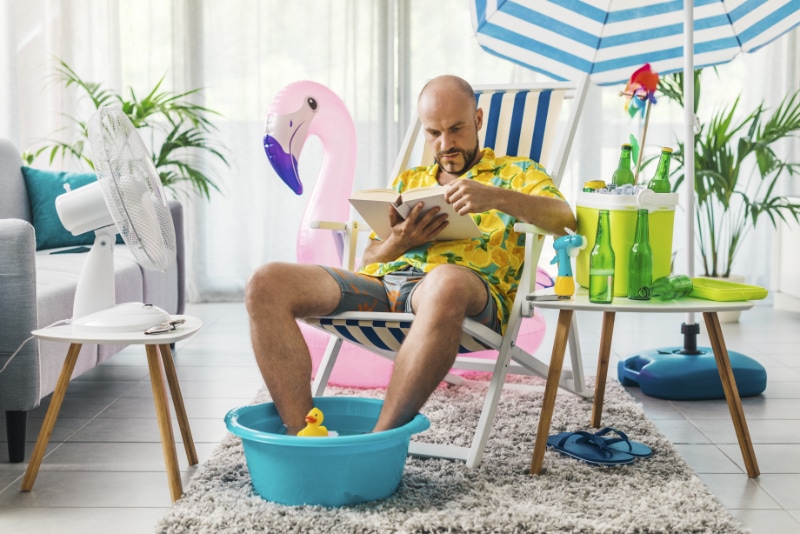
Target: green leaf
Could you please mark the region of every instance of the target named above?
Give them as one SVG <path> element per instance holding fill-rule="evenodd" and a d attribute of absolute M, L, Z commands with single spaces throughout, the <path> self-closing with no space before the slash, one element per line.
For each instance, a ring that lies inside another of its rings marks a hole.
<path fill-rule="evenodd" d="M 163 186 L 179 195 L 182 183 L 189 185 L 190 190 L 209 200 L 212 191 L 220 192 L 219 178 L 210 171 L 216 161 L 229 168 L 225 154 L 228 150 L 210 135 L 217 131 L 210 118 L 221 116 L 218 112 L 192 102 L 192 98 L 199 96 L 203 89 L 197 88 L 180 93 L 163 90 L 164 74 L 151 89 L 139 93 L 132 87 L 127 88 L 128 99 L 101 84 L 82 79 L 76 71 L 63 60 L 55 58 L 56 64 L 51 79 L 67 88 L 75 87 L 77 99 L 88 98 L 96 110 L 105 106 L 119 106 L 137 129 L 152 155 L 153 161 Z M 57 158 L 81 161 L 90 168 L 94 168 L 88 149 L 87 118 L 66 116 L 73 127 L 62 133 L 75 141 L 69 142 L 48 138 L 37 148 L 24 152 L 25 162 L 30 165 L 39 155 L 46 154 L 51 164 Z M 137 94 L 146 94 L 141 99 Z"/>
<path fill-rule="evenodd" d="M 704 121 L 694 139 L 695 164 L 696 236 L 705 275 L 729 275 L 734 261 L 746 236 L 766 217 L 773 226 L 789 217 L 797 220 L 800 208 L 779 193 L 781 189 L 778 185 L 789 176 L 793 178 L 800 168 L 800 162 L 787 160 L 794 155 L 778 151 L 780 141 L 800 135 L 800 90 L 786 96 L 771 115 L 763 102 L 750 112 L 742 116 L 738 109 L 740 101 L 738 97 L 730 104 L 714 112 Z M 682 106 L 684 101 L 682 72 L 663 77 L 659 83 L 659 89 L 666 98 Z M 672 174 L 676 190 L 684 180 L 684 144 L 678 141 L 679 149 L 672 155 L 677 164 Z M 699 104 L 701 69 L 695 72 L 695 113 Z"/>

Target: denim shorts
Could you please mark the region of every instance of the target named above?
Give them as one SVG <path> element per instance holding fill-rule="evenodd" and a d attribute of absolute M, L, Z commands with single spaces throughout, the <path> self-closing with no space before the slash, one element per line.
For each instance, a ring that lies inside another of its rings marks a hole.
<path fill-rule="evenodd" d="M 413 292 L 426 273 L 415 268 L 410 267 L 387 274 L 380 278 L 328 266 L 322 266 L 339 284 L 342 294 L 339 304 L 332 314 L 336 314 L 348 311 L 394 312 L 412 312 L 412 298 Z M 500 333 L 500 322 L 497 316 L 497 306 L 490 293 L 488 283 L 483 279 L 478 277 L 485 285 L 487 296 L 487 303 L 480 313 L 470 318 Z"/>

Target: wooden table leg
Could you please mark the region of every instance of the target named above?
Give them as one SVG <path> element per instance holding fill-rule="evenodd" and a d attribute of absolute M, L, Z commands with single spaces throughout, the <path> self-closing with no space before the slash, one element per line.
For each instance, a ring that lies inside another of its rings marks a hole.
<path fill-rule="evenodd" d="M 178 463 L 174 437 L 171 422 L 162 371 L 162 367 L 158 352 L 155 345 L 145 345 L 152 388 L 162 445 L 163 452 L 172 501 L 177 501 L 182 495 L 182 485 Z"/>
<path fill-rule="evenodd" d="M 541 471 L 553 414 L 555 402 L 561 376 L 564 355 L 566 350 L 570 326 L 572 322 L 573 310 L 560 310 L 555 335 L 554 343 L 549 364 L 549 368 L 535 442 L 530 471 L 534 475 L 538 475 Z"/>
<path fill-rule="evenodd" d="M 760 473 L 741 402 L 719 320 L 716 312 L 704 312 L 703 315 L 715 358 L 734 427 L 742 454 L 748 476 L 752 478 L 758 477 Z"/>
<path fill-rule="evenodd" d="M 591 422 L 591 426 L 595 428 L 600 428 L 606 382 L 610 357 L 611 345 L 615 320 L 615 312 L 610 311 L 606 311 L 603 315 L 601 338 L 598 359 L 594 397 Z"/>
<path fill-rule="evenodd" d="M 32 490 L 36 478 L 59 413 L 68 386 L 82 346 L 80 343 L 73 343 L 69 347 L 65 361 L 54 391 L 33 452 L 21 485 L 21 491 L 28 492 Z"/>
<path fill-rule="evenodd" d="M 186 411 L 175 367 L 170 348 L 168 344 L 161 344 L 159 348 L 172 399 L 183 441 L 189 465 L 194 465 L 198 464 L 198 457 L 192 435 L 189 421 Z"/>

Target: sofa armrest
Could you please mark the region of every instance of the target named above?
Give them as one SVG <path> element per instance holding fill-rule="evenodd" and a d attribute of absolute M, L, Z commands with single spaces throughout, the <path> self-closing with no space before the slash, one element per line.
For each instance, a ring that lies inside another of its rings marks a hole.
<path fill-rule="evenodd" d="M 184 314 L 185 304 L 185 289 L 186 285 L 185 278 L 185 253 L 184 224 L 183 207 L 178 201 L 172 200 L 168 202 L 173 221 L 176 238 L 176 257 L 178 281 L 178 292 L 177 315 Z"/>
<path fill-rule="evenodd" d="M 0 219 L 0 312 L 0 369 L 25 340 L 30 337 L 31 331 L 38 329 L 35 262 L 35 234 L 31 224 L 20 219 Z M 39 403 L 40 369 L 36 340 L 30 340 L 23 348 L 0 376 L 0 410 L 26 410 Z"/>

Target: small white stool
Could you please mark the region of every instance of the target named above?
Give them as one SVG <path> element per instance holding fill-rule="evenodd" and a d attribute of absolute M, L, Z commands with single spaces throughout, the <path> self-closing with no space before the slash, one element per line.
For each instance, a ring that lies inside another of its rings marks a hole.
<path fill-rule="evenodd" d="M 154 335 L 147 335 L 142 332 L 96 333 L 76 332 L 70 324 L 37 330 L 31 333 L 39 339 L 70 343 L 67 355 L 21 486 L 22 491 L 31 492 L 54 427 L 80 351 L 83 344 L 145 345 L 152 388 L 172 502 L 177 501 L 183 493 L 164 379 L 166 375 L 189 464 L 196 466 L 198 459 L 170 348 L 170 344 L 190 337 L 202 327 L 202 320 L 189 316 L 172 316 L 176 320 L 184 318 L 185 322 L 172 331 Z"/>

